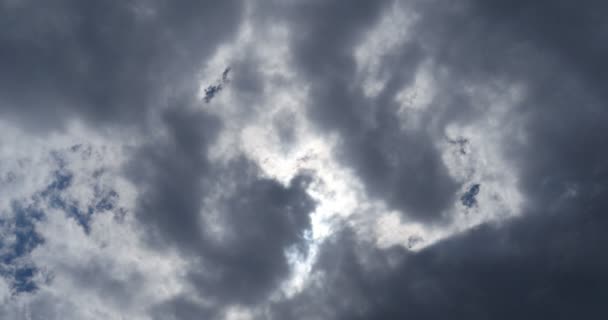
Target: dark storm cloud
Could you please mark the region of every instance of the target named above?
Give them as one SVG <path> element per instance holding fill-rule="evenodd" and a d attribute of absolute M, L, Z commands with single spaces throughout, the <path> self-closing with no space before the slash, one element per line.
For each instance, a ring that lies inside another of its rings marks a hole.
<path fill-rule="evenodd" d="M 176 249 L 188 263 L 189 269 L 184 271 L 184 278 L 194 289 L 195 296 L 180 295 L 150 309 L 152 316 L 185 319 L 207 315 L 213 316 L 228 304 L 252 304 L 265 299 L 290 272 L 285 251 L 292 248 L 306 255 L 306 233 L 310 228 L 310 214 L 316 205 L 306 192 L 310 177 L 296 176 L 287 187 L 272 179 L 260 178 L 260 168 L 244 157 L 224 163 L 212 163 L 206 155 L 222 127 L 220 119 L 195 109 L 202 107 L 194 99 L 198 85 L 196 76 L 208 58 L 240 25 L 243 7 L 241 1 L 112 1 L 94 4 L 67 0 L 50 3 L 0 1 L 0 70 L 0 114 L 28 128 L 55 128 L 74 117 L 84 119 L 92 126 L 114 125 L 139 126 L 153 137 L 158 130 L 149 121 L 158 115 L 148 113 L 151 108 L 163 109 L 167 103 L 170 107 L 161 113 L 160 120 L 165 136 L 135 147 L 123 173 L 132 180 L 139 194 L 134 214 L 143 231 L 143 239 L 149 247 L 160 250 Z M 69 264 L 64 266 L 77 287 L 86 284 L 116 298 L 117 307 L 123 310 L 131 300 L 123 294 L 138 290 L 142 279 L 139 274 L 120 282 L 96 263 L 76 270 Z M 203 100 L 211 104 L 228 82 L 230 69 L 226 69 L 218 83 L 212 84 Z M 70 188 L 71 176 L 58 176 L 48 194 L 58 194 Z M 87 231 L 90 215 L 76 210 L 73 215 Z M 70 211 L 66 203 L 56 200 L 55 208 Z M 237 76 L 237 89 L 242 87 Z M 202 298 L 209 304 L 199 304 Z"/>
<path fill-rule="evenodd" d="M 327 276 L 303 294 L 276 308 L 276 319 L 444 319 L 446 314 L 455 319 L 504 319 L 523 318 L 528 319 L 545 318 L 566 319 L 577 317 L 600 320 L 604 315 L 604 289 L 608 282 L 608 258 L 605 253 L 606 234 L 604 230 L 608 225 L 603 213 L 607 208 L 604 199 L 593 214 L 576 211 L 553 212 L 550 217 L 537 216 L 516 220 L 502 227 L 483 226 L 464 235 L 453 238 L 417 253 L 408 252 L 402 248 L 381 250 L 357 243 L 353 236 L 346 233 L 327 245 L 320 256 L 316 271 L 324 271 Z"/>
<path fill-rule="evenodd" d="M 309 178 L 302 176 L 295 177 L 287 188 L 273 180 L 257 178 L 237 167 L 229 169 L 234 178 L 246 178 L 245 182 L 239 184 L 236 189 L 220 200 L 219 210 L 227 233 L 219 244 L 207 246 L 203 256 L 211 261 L 202 263 L 207 268 L 207 272 L 194 271 L 191 275 L 191 280 L 207 295 L 217 297 L 224 302 L 247 303 L 258 302 L 287 276 L 289 269 L 284 251 L 291 246 L 302 254 L 306 254 L 305 231 L 310 229 L 310 214 L 314 208 L 314 203 L 305 192 Z"/>
<path fill-rule="evenodd" d="M 447 316 L 457 319 L 506 319 L 577 318 L 600 319 L 604 317 L 605 288 L 608 283 L 606 246 L 608 165 L 605 138 L 608 133 L 608 120 L 605 73 L 608 47 L 605 41 L 608 23 L 598 17 L 607 5 L 597 0 L 580 5 L 565 1 L 483 1 L 463 2 L 431 1 L 419 3 L 416 7 L 422 18 L 414 29 L 425 43 L 427 54 L 449 70 L 452 79 L 459 79 L 453 86 L 480 83 L 499 85 L 506 83 L 523 84 L 526 92 L 522 100 L 510 110 L 504 124 L 503 150 L 519 179 L 519 186 L 525 198 L 522 216 L 498 225 L 483 225 L 462 235 L 453 237 L 416 253 L 400 248 L 381 250 L 360 242 L 348 231 L 324 246 L 315 270 L 326 275 L 299 296 L 275 307 L 275 319 L 443 319 Z M 470 119 L 455 119 L 439 115 L 443 124 Z M 439 92 L 452 90 L 440 86 Z"/>
<path fill-rule="evenodd" d="M 173 319 L 177 320 L 186 319 L 214 319 L 217 315 L 217 310 L 204 306 L 190 298 L 186 296 L 179 296 L 154 307 L 151 312 L 152 316 L 152 319 L 157 320 Z"/>
<path fill-rule="evenodd" d="M 417 67 L 424 57 L 419 46 L 404 47 L 398 54 L 386 56 L 381 67 L 389 77 L 387 84 L 376 98 L 367 97 L 356 85 L 357 67 L 353 52 L 367 31 L 374 27 L 391 6 L 391 1 L 360 1 L 355 3 L 336 1 L 300 2 L 288 10 L 289 20 L 293 34 L 291 45 L 297 68 L 311 85 L 308 115 L 318 127 L 327 132 L 337 132 L 342 141 L 336 153 L 343 163 L 353 168 L 363 182 L 368 194 L 384 200 L 392 207 L 400 210 L 410 218 L 426 222 L 442 220 L 444 210 L 453 203 L 458 185 L 449 175 L 433 142 L 431 133 L 424 129 L 403 129 L 397 114 L 398 106 L 393 99 L 404 85 L 411 82 Z"/>
<path fill-rule="evenodd" d="M 177 106 L 167 111 L 163 119 L 168 132 L 166 141 L 157 141 L 141 148 L 126 170 L 141 191 L 136 215 L 146 230 L 149 245 L 160 248 L 170 246 L 178 249 L 191 264 L 191 268 L 186 274 L 186 279 L 203 298 L 213 301 L 213 307 L 234 303 L 247 304 L 261 301 L 286 278 L 290 269 L 284 251 L 292 247 L 306 255 L 305 233 L 310 227 L 309 214 L 314 210 L 315 204 L 306 192 L 310 177 L 302 176 L 295 177 L 287 187 L 273 180 L 259 177 L 260 171 L 249 159 L 241 158 L 224 163 L 209 162 L 207 152 L 221 125 L 217 119 L 200 111 L 188 109 L 187 101 L 184 106 Z M 151 311 L 162 314 L 175 308 L 184 313 L 178 305 L 192 305 L 192 300 L 178 297 Z"/>
<path fill-rule="evenodd" d="M 381 70 L 390 70 L 388 83 L 375 98 L 366 97 L 355 85 L 356 71 L 353 49 L 364 33 L 375 25 L 390 3 L 378 2 L 349 5 L 337 1 L 296 3 L 287 13 L 292 31 L 291 47 L 297 69 L 312 86 L 308 111 L 310 118 L 323 130 L 339 133 L 342 143 L 336 152 L 345 164 L 351 166 L 362 180 L 369 194 L 386 200 L 389 205 L 420 221 L 431 222 L 440 218 L 443 211 L 455 201 L 459 183 L 450 177 L 434 144 L 450 123 L 471 124 L 489 109 L 475 107 L 466 88 L 471 85 L 485 84 L 499 91 L 507 90 L 505 83 L 523 85 L 525 92 L 524 100 L 512 109 L 503 123 L 505 131 L 520 126 L 522 131 L 505 134 L 503 150 L 527 177 L 542 173 L 543 177 L 527 180 L 531 183 L 548 183 L 546 177 L 561 175 L 559 166 L 580 166 L 580 173 L 588 176 L 603 170 L 600 163 L 586 164 L 583 160 L 603 159 L 603 153 L 598 146 L 605 128 L 605 62 L 607 25 L 596 15 L 606 6 L 596 1 L 588 5 L 578 6 L 565 1 L 513 2 L 508 3 L 471 1 L 447 4 L 442 1 L 415 2 L 405 7 L 415 11 L 423 17 L 410 30 L 415 36 L 395 54 L 386 56 L 381 61 Z M 446 81 L 438 83 L 437 95 L 432 102 L 434 108 L 421 116 L 422 129 L 402 129 L 392 100 L 398 89 L 411 82 L 413 74 L 423 59 L 430 59 L 437 66 L 447 71 Z M 577 184 L 571 176 L 570 181 L 550 182 L 563 188 Z M 527 145 L 517 140 L 522 134 L 529 140 Z M 552 137 L 560 143 L 544 143 Z M 591 158 L 577 156 L 584 153 L 592 154 Z M 536 156 L 542 149 L 544 156 Z"/>
<path fill-rule="evenodd" d="M 381 59 L 379 68 L 388 80 L 377 96 L 370 98 L 361 92 L 353 49 L 392 7 L 392 1 L 296 1 L 259 4 L 256 18 L 281 19 L 288 24 L 293 67 L 310 88 L 307 116 L 323 134 L 337 134 L 341 140 L 334 154 L 361 179 L 368 194 L 403 212 L 406 217 L 424 223 L 446 222 L 445 209 L 458 201 L 460 183 L 450 177 L 436 145 L 448 124 L 473 124 L 489 110 L 475 107 L 467 88 L 481 83 L 501 92 L 514 82 L 526 89 L 521 100 L 501 118 L 502 150 L 525 199 L 521 216 L 498 225 L 488 224 L 415 252 L 399 247 L 381 250 L 358 239 L 354 232 L 342 231 L 322 246 L 312 274 L 317 279 L 295 296 L 274 304 L 267 297 L 290 272 L 285 250 L 293 248 L 306 255 L 306 236 L 315 204 L 306 191 L 311 178 L 300 174 L 286 186 L 260 175 L 259 167 L 243 156 L 226 162 L 209 160 L 209 151 L 224 127 L 220 119 L 203 111 L 192 87 L 199 68 L 220 43 L 228 38 L 239 24 L 242 10 L 240 2 L 162 1 L 111 1 L 93 3 L 71 0 L 50 2 L 0 1 L 0 115 L 34 126 L 59 126 L 66 118 L 80 117 L 92 123 L 138 123 L 154 105 L 162 108 L 160 127 L 146 126 L 153 140 L 136 147 L 124 171 L 139 191 L 134 214 L 147 245 L 155 250 L 178 250 L 188 267 L 180 271 L 190 288 L 147 310 L 156 319 L 191 319 L 219 317 L 225 305 L 268 306 L 273 319 L 423 319 L 604 318 L 604 289 L 608 284 L 607 228 L 608 190 L 608 133 L 607 88 L 608 24 L 602 16 L 608 5 L 596 0 L 576 5 L 571 1 L 457 1 L 441 0 L 415 1 L 404 7 L 420 16 L 411 28 L 412 40 Z M 64 265 L 76 287 L 100 292 L 119 308 L 128 309 L 134 293 L 144 288 L 145 275 L 135 273 L 119 278 L 98 260 L 83 267 Z M 438 81 L 431 111 L 419 111 L 420 127 L 402 128 L 393 97 L 409 83 L 424 60 L 447 73 Z M 43 243 L 30 220 L 2 222 L 18 239 L 11 245 L 0 242 L 0 275 L 9 278 L 12 291 L 30 291 L 34 267 L 12 263 Z M 255 58 L 233 63 L 231 90 L 254 100 L 264 87 Z M 71 174 L 59 170 L 44 198 L 70 214 L 68 204 L 52 198 L 71 188 Z M 227 80 L 227 72 L 203 97 L 211 107 Z M 464 206 L 474 206 L 480 184 L 472 184 L 461 199 Z M 89 222 L 87 212 L 71 212 L 86 231 Z M 279 127 L 286 141 L 298 141 L 289 125 Z M 106 202 L 99 201 L 100 211 L 113 209 L 111 194 Z M 458 145 L 464 154 L 467 138 L 446 141 Z M 246 99 L 240 117 L 247 118 Z M 422 240 L 410 236 L 409 246 Z"/>
<path fill-rule="evenodd" d="M 194 111 L 190 111 L 186 109 L 189 100 L 180 105 L 167 111 L 163 118 L 168 131 L 167 140 L 161 143 L 157 141 L 141 148 L 132 160 L 127 169 L 127 173 L 142 190 L 138 207 L 138 215 L 152 227 L 150 237 L 154 240 L 169 238 L 174 242 L 187 247 L 194 246 L 202 241 L 199 229 L 198 213 L 200 209 L 203 192 L 202 178 L 206 175 L 212 175 L 206 153 L 208 145 L 214 140 L 220 127 L 219 119 Z"/>
<path fill-rule="evenodd" d="M 520 186 L 530 207 L 535 211 L 540 211 L 566 194 L 600 194 L 605 191 L 602 186 L 607 172 L 605 161 L 608 155 L 605 151 L 603 138 L 608 129 L 608 118 L 605 73 L 601 71 L 608 68 L 606 60 L 601 58 L 608 53 L 608 46 L 601 39 L 607 37 L 608 23 L 597 18 L 597 14 L 606 8 L 605 4 L 595 1 L 578 6 L 566 1 L 514 1 L 507 4 L 496 1 L 475 1 L 452 6 L 441 6 L 440 1 L 426 3 L 419 9 L 428 14 L 427 19 L 416 28 L 434 48 L 430 53 L 463 83 L 480 82 L 494 84 L 498 90 L 503 90 L 500 81 L 522 85 L 525 91 L 522 101 L 509 110 L 503 126 L 503 151 L 519 176 Z"/>
<path fill-rule="evenodd" d="M 522 187 L 530 199 L 530 205 L 539 210 L 568 194 L 579 197 L 596 197 L 588 204 L 591 208 L 605 191 L 608 168 L 606 161 L 608 154 L 605 147 L 605 136 L 608 131 L 608 113 L 607 78 L 608 62 L 604 58 L 608 53 L 608 45 L 605 40 L 608 35 L 608 22 L 599 18 L 598 13 L 605 11 L 608 7 L 604 2 L 592 1 L 578 6 L 566 1 L 542 1 L 531 3 L 516 1 L 507 5 L 490 1 L 481 3 L 476 8 L 486 19 L 500 25 L 510 37 L 529 44 L 546 62 L 542 63 L 527 64 L 525 70 L 517 69 L 510 75 L 517 79 L 525 79 L 529 94 L 516 111 L 522 114 L 518 117 L 525 127 L 526 142 L 509 144 L 508 151 L 521 169 Z"/>
<path fill-rule="evenodd" d="M 31 128 L 60 126 L 66 118 L 81 117 L 93 123 L 103 124 L 119 122 L 131 125 L 146 115 L 148 108 L 154 106 L 169 93 L 195 81 L 195 76 L 207 58 L 222 41 L 234 32 L 239 25 L 242 7 L 239 1 L 212 2 L 208 1 L 118 1 L 88 2 L 67 0 L 50 2 L 27 1 L 0 1 L 0 114 L 4 117 L 20 120 Z"/>
<path fill-rule="evenodd" d="M 608 24 L 604 18 L 602 13 L 608 10 L 608 5 L 603 1 L 594 0 L 579 4 L 562 0 L 553 1 L 543 0 L 534 2 L 518 0 L 506 3 L 499 1 L 474 1 L 475 10 L 487 19 L 501 25 L 507 32 L 511 32 L 521 39 L 532 42 L 536 45 L 557 56 L 564 64 L 565 70 L 575 77 L 582 77 L 590 81 L 586 84 L 592 89 L 605 88 L 607 75 L 604 71 L 608 68 L 608 63 L 604 58 L 608 48 L 607 38 Z"/>

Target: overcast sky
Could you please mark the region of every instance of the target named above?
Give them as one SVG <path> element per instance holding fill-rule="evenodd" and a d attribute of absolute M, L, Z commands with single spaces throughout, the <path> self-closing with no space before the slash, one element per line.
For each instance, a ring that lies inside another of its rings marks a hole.
<path fill-rule="evenodd" d="M 11 320 L 131 319 L 172 320 L 533 319 L 605 319 L 608 281 L 608 24 L 606 1 L 526 0 L 355 0 L 181 1 L 157 0 L 59 1 L 0 0 L 0 318 Z"/>

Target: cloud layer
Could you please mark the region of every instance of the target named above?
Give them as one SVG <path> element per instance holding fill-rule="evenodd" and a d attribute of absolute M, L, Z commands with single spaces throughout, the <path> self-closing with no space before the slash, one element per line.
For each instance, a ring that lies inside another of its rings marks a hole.
<path fill-rule="evenodd" d="M 424 319 L 601 318 L 607 269 L 605 223 L 607 173 L 605 139 L 608 126 L 605 83 L 607 26 L 601 15 L 607 5 L 597 0 L 578 5 L 568 1 L 309 1 L 112 1 L 96 4 L 68 0 L 50 3 L 0 0 L 0 191 L 0 319 Z"/>

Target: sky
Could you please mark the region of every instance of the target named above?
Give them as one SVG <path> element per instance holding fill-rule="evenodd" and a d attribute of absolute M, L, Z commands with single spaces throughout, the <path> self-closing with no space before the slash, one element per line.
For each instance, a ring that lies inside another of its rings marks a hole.
<path fill-rule="evenodd" d="M 605 1 L 391 0 L 227 0 L 223 1 L 165 0 L 52 1 L 0 0 L 0 320 L 85 319 L 183 320 L 522 319 L 604 319 L 608 280 L 608 139 L 608 25 Z"/>

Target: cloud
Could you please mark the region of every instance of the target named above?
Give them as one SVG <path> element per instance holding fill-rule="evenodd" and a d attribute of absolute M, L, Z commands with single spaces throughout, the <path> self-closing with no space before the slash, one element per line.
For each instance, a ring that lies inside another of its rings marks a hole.
<path fill-rule="evenodd" d="M 124 2 L 114 1 L 96 4 L 85 4 L 78 1 L 67 0 L 54 3 L 41 4 L 31 1 L 1 1 L 0 10 L 5 26 L 0 34 L 1 77 L 0 111 L 4 117 L 23 122 L 28 128 L 37 129 L 62 127 L 65 121 L 72 118 L 84 119 L 91 125 L 133 124 L 172 92 L 190 84 L 210 54 L 237 29 L 243 5 L 238 1 L 224 1 L 220 4 L 196 1 L 167 2 L 162 0 L 149 2 L 135 1 Z"/>
<path fill-rule="evenodd" d="M 257 166 L 248 159 L 240 157 L 224 164 L 211 162 L 207 156 L 208 148 L 220 126 L 218 119 L 186 105 L 169 109 L 163 118 L 168 132 L 164 143 L 155 140 L 141 148 L 126 169 L 141 192 L 135 214 L 146 230 L 150 246 L 175 248 L 192 264 L 186 274 L 186 279 L 193 287 L 195 291 L 210 302 L 209 310 L 231 304 L 248 304 L 261 301 L 279 287 L 280 283 L 289 275 L 289 267 L 285 251 L 291 247 L 299 247 L 305 255 L 305 232 L 310 228 L 310 213 L 315 209 L 315 202 L 305 193 L 310 179 L 305 176 L 294 177 L 288 186 L 283 186 L 279 182 L 261 177 Z M 191 298 L 178 298 L 168 304 L 180 309 L 174 305 L 188 304 Z"/>
<path fill-rule="evenodd" d="M 301 3 L 292 8 L 294 16 L 292 46 L 296 67 L 305 79 L 312 84 L 308 114 L 311 119 L 320 129 L 339 134 L 340 144 L 336 153 L 342 162 L 355 170 L 370 195 L 383 200 L 391 207 L 399 210 L 410 219 L 428 222 L 442 220 L 445 211 L 453 201 L 458 185 L 449 175 L 429 132 L 402 128 L 397 115 L 397 104 L 390 100 L 404 84 L 412 81 L 413 72 L 423 57 L 417 47 L 405 48 L 394 56 L 388 56 L 384 65 L 395 64 L 399 68 L 393 68 L 386 85 L 376 97 L 368 97 L 356 87 L 357 71 L 358 67 L 353 52 L 368 30 L 376 25 L 382 14 L 391 8 L 390 2 L 359 3 L 346 10 L 338 0 L 327 4 L 317 3 Z"/>
<path fill-rule="evenodd" d="M 415 253 L 409 252 L 404 247 L 394 247 L 382 250 L 356 240 L 352 233 L 346 232 L 337 236 L 325 245 L 315 269 L 315 278 L 308 290 L 282 304 L 275 306 L 275 319 L 366 319 L 411 318 L 440 319 L 447 313 L 456 318 L 478 319 L 493 318 L 500 319 L 546 317 L 568 317 L 580 315 L 590 318 L 598 318 L 603 314 L 601 289 L 605 284 L 606 259 L 601 244 L 606 240 L 602 230 L 605 226 L 604 218 L 598 218 L 601 213 L 562 212 L 519 219 L 502 226 L 484 226 Z"/>
<path fill-rule="evenodd" d="M 604 137 L 607 128 L 604 23 L 601 16 L 605 5 L 597 1 L 575 5 L 566 1 L 389 1 L 275 1 L 265 2 L 123 1 L 89 4 L 68 0 L 48 4 L 0 0 L 0 136 L 0 317 L 10 319 L 291 319 L 494 318 L 600 318 L 606 267 L 605 248 L 607 165 Z"/>
<path fill-rule="evenodd" d="M 506 109 L 501 141 L 503 155 L 517 175 L 526 202 L 521 216 L 498 224 L 485 224 L 416 252 L 397 246 L 381 250 L 359 239 L 354 232 L 347 230 L 326 244 L 315 267 L 309 288 L 294 298 L 275 306 L 275 319 L 372 319 L 405 318 L 439 319 L 449 315 L 455 318 L 479 319 L 587 317 L 598 318 L 602 315 L 601 289 L 605 284 L 605 256 L 602 252 L 605 202 L 605 149 L 600 141 L 606 126 L 601 76 L 596 70 L 602 69 L 605 61 L 594 58 L 606 50 L 596 39 L 604 32 L 601 23 L 593 18 L 603 5 L 596 3 L 584 6 L 575 6 L 560 2 L 515 3 L 471 2 L 447 5 L 439 0 L 419 5 L 420 22 L 414 26 L 430 55 L 462 86 L 483 83 L 518 83 L 526 87 L 523 99 Z M 436 121 L 474 123 L 479 116 L 469 112 L 470 120 L 438 113 L 433 115 Z M 476 183 L 465 195 L 469 204 L 477 192 Z M 439 95 L 451 96 L 450 87 L 438 87 Z M 473 99 L 459 100 L 474 110 L 473 102 L 480 97 L 473 95 Z M 562 18 L 570 21 L 567 30 L 563 30 Z"/>

